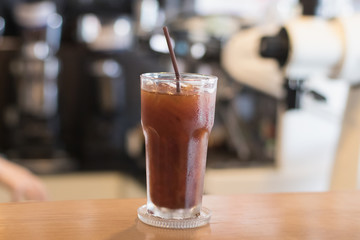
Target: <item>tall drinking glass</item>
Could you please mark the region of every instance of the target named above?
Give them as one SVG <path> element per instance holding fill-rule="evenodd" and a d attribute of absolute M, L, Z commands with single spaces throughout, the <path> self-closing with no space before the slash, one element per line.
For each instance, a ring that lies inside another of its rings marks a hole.
<path fill-rule="evenodd" d="M 138 209 L 138 216 L 141 221 L 150 225 L 169 228 L 192 228 L 207 224 L 211 215 L 210 211 L 202 206 L 202 197 L 209 135 L 214 123 L 215 104 L 217 84 L 217 77 L 213 76 L 186 73 L 182 74 L 179 86 L 174 73 L 146 73 L 141 75 L 141 117 L 146 146 L 147 200 L 147 204 Z"/>

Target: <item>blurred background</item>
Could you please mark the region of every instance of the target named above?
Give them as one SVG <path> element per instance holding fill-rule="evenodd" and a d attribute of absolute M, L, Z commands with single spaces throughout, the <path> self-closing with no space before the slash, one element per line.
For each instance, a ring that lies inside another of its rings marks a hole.
<path fill-rule="evenodd" d="M 1 0 L 0 8 L 0 152 L 10 160 L 24 166 L 40 176 L 48 188 L 52 200 L 101 198 L 145 197 L 145 169 L 144 140 L 140 123 L 140 106 L 139 75 L 144 72 L 173 71 L 161 26 L 168 25 L 181 71 L 215 75 L 219 77 L 215 124 L 210 138 L 205 187 L 205 194 L 233 194 L 253 192 L 325 191 L 330 189 L 334 164 L 340 150 L 338 146 L 349 90 L 356 82 L 357 74 L 330 76 L 328 69 L 339 67 L 336 61 L 317 66 L 317 53 L 304 46 L 305 62 L 295 58 L 296 40 L 306 36 L 309 43 L 324 43 L 324 58 L 341 44 L 331 42 L 331 35 L 327 30 L 334 19 L 355 16 L 360 8 L 360 1 L 340 0 L 305 1 L 289 0 L 225 0 L 221 1 L 209 0 L 47 0 Z M 291 31 L 292 21 L 305 17 L 317 20 L 310 23 L 315 26 L 319 20 L 324 31 L 317 34 L 330 37 L 319 39 L 310 32 L 299 36 Z M 0 193 L 0 201 L 9 201 L 9 195 L 3 189 Z M 279 31 L 282 26 L 289 26 L 285 39 Z M 360 145 L 351 145 L 355 149 L 360 149 Z M 310 63 L 311 71 L 304 66 Z"/>

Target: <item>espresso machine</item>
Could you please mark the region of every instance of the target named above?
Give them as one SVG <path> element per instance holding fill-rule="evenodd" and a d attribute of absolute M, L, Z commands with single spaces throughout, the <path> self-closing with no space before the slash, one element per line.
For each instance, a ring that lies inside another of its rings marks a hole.
<path fill-rule="evenodd" d="M 140 108 L 139 77 L 142 72 L 161 71 L 162 69 L 152 58 L 141 53 L 134 46 L 138 44 L 136 28 L 138 24 L 133 14 L 134 3 L 130 1 L 95 1 L 88 3 L 81 1 L 65 1 L 66 22 L 64 26 L 64 35 L 61 49 L 59 54 L 63 62 L 60 75 L 62 92 L 67 92 L 60 96 L 62 128 L 62 134 L 70 152 L 76 157 L 80 170 L 120 170 L 130 173 L 137 173 L 141 170 L 134 159 L 139 157 L 139 163 L 143 161 L 143 155 L 130 156 L 128 144 L 128 134 L 139 127 L 140 119 Z"/>
<path fill-rule="evenodd" d="M 360 22 L 360 15 L 355 15 L 328 20 L 305 17 L 289 22 L 277 35 L 269 37 L 264 37 L 261 42 L 260 52 L 263 57 L 271 57 L 283 62 L 284 73 L 290 81 L 295 82 L 294 88 L 292 90 L 298 103 L 303 91 L 301 87 L 301 81 L 312 75 L 316 71 L 333 78 L 339 79 L 348 83 L 350 87 L 345 111 L 343 116 L 342 127 L 333 168 L 333 173 L 331 183 L 331 189 L 356 189 L 357 185 L 359 161 L 360 155 L 360 89 L 359 85 L 360 77 L 360 72 L 358 68 L 360 52 L 358 45 L 360 38 L 360 31 L 356 28 Z M 282 54 L 277 56 L 271 52 L 275 49 Z"/>
<path fill-rule="evenodd" d="M 263 58 L 264 66 L 271 68 L 275 63 L 264 60 L 267 58 L 275 59 L 280 69 L 274 71 L 273 78 L 265 77 L 262 82 L 254 83 L 260 85 L 259 89 L 263 89 L 283 101 L 288 109 L 301 108 L 304 95 L 309 94 L 319 101 L 326 101 L 326 97 L 319 93 L 306 88 L 304 83 L 315 74 L 346 82 L 349 86 L 348 98 L 342 121 L 342 127 L 339 139 L 333 167 L 333 171 L 330 188 L 335 190 L 344 189 L 355 189 L 357 185 L 360 151 L 360 97 L 359 84 L 360 78 L 359 63 L 360 49 L 358 45 L 360 38 L 360 32 L 358 28 L 360 21 L 359 14 L 353 13 L 328 19 L 316 16 L 317 1 L 303 1 L 303 15 L 286 22 L 277 33 L 267 36 L 263 36 L 254 33 L 253 42 L 259 45 L 253 49 Z M 236 35 L 228 44 L 223 54 L 223 65 L 234 78 L 241 81 L 242 77 L 240 72 L 234 67 L 241 62 L 236 60 L 240 58 L 237 50 L 243 47 L 244 39 Z"/>
<path fill-rule="evenodd" d="M 14 47 L 15 57 L 11 58 L 8 65 L 9 77 L 1 80 L 9 82 L 8 88 L 1 91 L 10 91 L 12 96 L 2 110 L 3 114 L 4 127 L 9 135 L 5 134 L 7 143 L 4 152 L 9 159 L 20 163 L 39 173 L 49 173 L 73 168 L 60 137 L 59 132 L 60 127 L 58 105 L 58 80 L 60 68 L 60 61 L 57 55 L 60 45 L 63 18 L 57 12 L 55 3 L 47 1 L 33 1 L 14 4 L 12 9 L 13 23 L 17 25 L 18 35 L 15 41 L 18 45 Z"/>
<path fill-rule="evenodd" d="M 93 103 L 86 113 L 86 121 L 83 122 L 82 159 L 86 159 L 87 164 L 87 168 L 99 168 L 99 159 L 107 159 L 101 163 L 104 168 L 119 167 L 129 163 L 125 153 L 125 132 L 127 123 L 126 112 L 127 99 L 126 98 L 127 81 L 124 72 L 127 71 L 118 57 L 124 51 L 131 49 L 133 42 L 133 29 L 131 20 L 125 16 L 116 16 L 105 19 L 102 15 L 85 14 L 78 17 L 77 36 L 78 42 L 83 43 L 88 56 L 86 62 L 82 66 L 87 73 L 85 76 L 89 84 L 89 95 L 94 99 L 87 99 Z"/>
<path fill-rule="evenodd" d="M 152 57 L 142 53 L 133 47 L 137 42 L 135 38 L 137 22 L 133 8 L 136 4 L 129 0 L 117 1 L 93 1 L 53 0 L 49 1 L 31 0 L 0 2 L 0 10 L 4 9 L 4 19 L 8 27 L 5 33 L 4 41 L 0 42 L 0 59 L 2 70 L 0 74 L 0 151 L 10 159 L 28 167 L 36 173 L 51 173 L 72 170 L 120 170 L 137 172 L 138 168 L 132 157 L 128 155 L 127 137 L 133 128 L 137 128 L 140 122 L 140 108 L 139 75 L 144 72 L 164 70 Z"/>

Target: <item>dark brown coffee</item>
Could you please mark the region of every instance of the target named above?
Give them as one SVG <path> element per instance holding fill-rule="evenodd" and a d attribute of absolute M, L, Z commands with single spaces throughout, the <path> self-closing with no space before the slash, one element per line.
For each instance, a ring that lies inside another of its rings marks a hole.
<path fill-rule="evenodd" d="M 201 204 L 207 152 L 208 138 L 214 122 L 215 98 L 216 94 L 215 91 L 211 93 L 192 88 L 192 87 L 182 88 L 180 93 L 174 92 L 171 86 L 164 84 L 156 87 L 156 89 L 144 88 L 141 91 L 141 106 L 142 122 L 146 143 L 147 178 L 150 201 L 157 207 L 163 207 L 171 209 L 189 209 Z"/>

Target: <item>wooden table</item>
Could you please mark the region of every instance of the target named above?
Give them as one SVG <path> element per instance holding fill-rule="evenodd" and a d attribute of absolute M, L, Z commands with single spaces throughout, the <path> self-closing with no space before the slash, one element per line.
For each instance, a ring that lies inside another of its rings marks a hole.
<path fill-rule="evenodd" d="M 0 204 L 0 239 L 47 239 L 75 239 L 118 240 L 145 239 L 149 240 L 174 239 L 257 239 L 291 240 L 300 239 L 318 240 L 322 239 L 351 240 L 360 239 L 360 191 L 352 192 L 304 193 L 270 194 L 258 194 L 231 196 L 204 196 L 204 205 L 213 210 L 213 216 L 210 224 L 197 229 L 179 230 L 162 229 L 149 226 L 137 220 L 136 210 L 141 205 L 145 203 L 145 199 L 84 200 L 78 201 L 11 203 Z"/>

